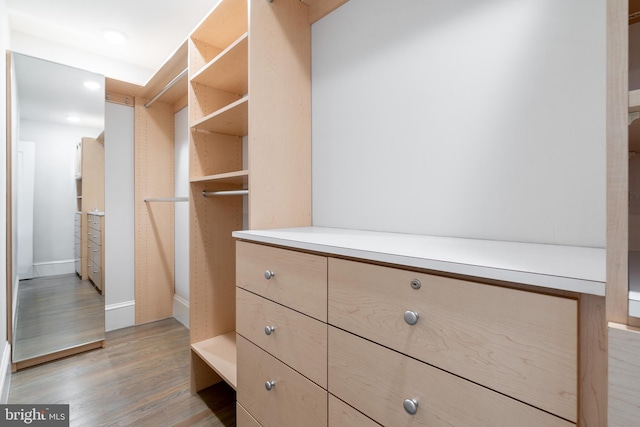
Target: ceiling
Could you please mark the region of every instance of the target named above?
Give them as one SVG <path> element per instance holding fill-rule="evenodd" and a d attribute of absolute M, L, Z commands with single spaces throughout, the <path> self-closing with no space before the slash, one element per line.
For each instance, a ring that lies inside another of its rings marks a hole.
<path fill-rule="evenodd" d="M 149 70 L 149 78 L 185 40 L 190 32 L 219 1 L 215 0 L 6 0 L 12 36 L 19 33 L 74 49 L 80 54 L 85 52 L 125 64 L 130 64 Z M 72 114 L 80 116 L 81 121 L 76 126 L 102 128 L 104 105 L 104 80 L 101 76 L 78 69 L 15 54 L 16 79 L 21 118 L 69 125 L 66 116 Z M 103 28 L 113 28 L 123 31 L 128 37 L 126 44 L 116 45 L 107 42 L 102 35 Z M 102 90 L 95 92 L 87 91 L 82 82 L 91 78 L 102 82 Z M 101 99 L 98 105 L 89 101 L 97 96 Z"/>
<path fill-rule="evenodd" d="M 157 70 L 173 51 L 179 47 L 191 31 L 218 2 L 217 0 L 75 0 L 6 0 L 11 30 L 29 35 L 83 51 L 146 68 L 152 71 Z M 128 35 L 128 42 L 122 45 L 114 45 L 106 41 L 102 35 L 103 28 L 114 28 L 122 31 Z"/>
<path fill-rule="evenodd" d="M 94 73 L 15 53 L 12 60 L 15 67 L 16 83 L 21 120 L 27 120 L 76 126 L 96 129 L 95 135 L 86 136 L 97 136 L 104 127 L 104 76 Z M 83 85 L 86 80 L 100 84 L 99 88 L 93 89 L 88 89 Z M 69 121 L 68 116 L 76 116 L 79 120 L 76 125 Z"/>

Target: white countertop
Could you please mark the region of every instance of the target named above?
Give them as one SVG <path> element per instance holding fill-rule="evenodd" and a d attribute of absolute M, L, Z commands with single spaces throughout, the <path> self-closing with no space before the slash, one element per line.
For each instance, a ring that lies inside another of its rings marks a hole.
<path fill-rule="evenodd" d="M 261 230 L 249 230 L 232 232 L 234 238 L 329 254 L 432 270 L 524 284 L 601 296 L 605 296 L 606 268 L 605 249 L 470 239 L 378 232 L 318 227 Z"/>

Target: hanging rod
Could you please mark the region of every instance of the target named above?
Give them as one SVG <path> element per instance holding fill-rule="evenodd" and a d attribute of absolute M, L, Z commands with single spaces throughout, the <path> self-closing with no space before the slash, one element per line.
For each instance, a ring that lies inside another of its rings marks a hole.
<path fill-rule="evenodd" d="M 179 74 L 160 91 L 160 92 L 144 105 L 145 108 L 149 108 L 153 103 L 165 93 L 180 80 L 187 75 L 188 71 L 188 68 L 186 68 Z"/>
<path fill-rule="evenodd" d="M 188 197 L 174 197 L 172 198 L 146 198 L 145 197 L 144 202 L 185 202 L 189 200 Z"/>
<path fill-rule="evenodd" d="M 249 194 L 249 190 L 231 190 L 227 191 L 217 191 L 211 192 L 203 191 L 202 194 L 204 197 L 217 196 L 222 196 L 243 195 L 247 195 Z"/>

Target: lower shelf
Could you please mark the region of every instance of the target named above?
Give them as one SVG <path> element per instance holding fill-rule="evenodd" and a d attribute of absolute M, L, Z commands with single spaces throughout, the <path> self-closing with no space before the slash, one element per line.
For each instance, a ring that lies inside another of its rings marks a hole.
<path fill-rule="evenodd" d="M 235 390 L 237 387 L 236 335 L 235 331 L 192 344 L 191 347 L 194 352 L 226 382 Z"/>

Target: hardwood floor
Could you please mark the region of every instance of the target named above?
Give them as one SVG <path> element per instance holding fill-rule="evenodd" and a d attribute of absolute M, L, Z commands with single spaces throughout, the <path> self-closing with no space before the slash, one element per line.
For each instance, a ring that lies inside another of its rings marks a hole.
<path fill-rule="evenodd" d="M 107 347 L 23 370 L 12 375 L 9 397 L 9 403 L 70 404 L 70 426 L 134 426 L 138 427 L 187 426 L 235 426 L 235 391 L 223 382 L 217 384 L 196 395 L 191 395 L 189 389 L 189 331 L 182 325 L 173 318 L 109 332 L 105 335 Z"/>
<path fill-rule="evenodd" d="M 100 295 L 89 281 L 82 281 L 75 273 L 20 281 L 18 293 L 18 303 L 13 351 L 13 363 L 23 362 L 50 354 L 104 340 L 104 297 Z M 22 366 L 29 365 L 24 362 Z"/>

